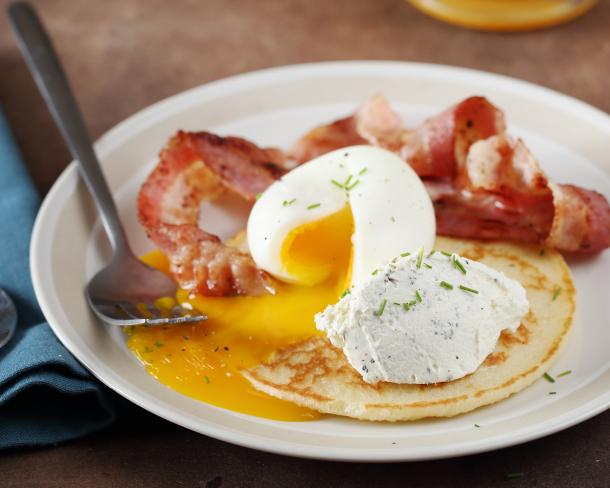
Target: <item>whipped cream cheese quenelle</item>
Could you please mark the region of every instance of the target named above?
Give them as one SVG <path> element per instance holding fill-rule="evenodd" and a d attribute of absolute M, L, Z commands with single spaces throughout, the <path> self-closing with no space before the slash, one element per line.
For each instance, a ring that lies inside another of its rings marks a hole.
<path fill-rule="evenodd" d="M 516 281 L 485 265 L 453 254 L 448 256 L 438 251 L 426 256 L 421 252 L 414 254 L 401 256 L 394 262 L 379 268 L 366 280 L 356 285 L 337 302 L 315 317 L 317 328 L 326 332 L 332 344 L 342 349 L 349 362 L 369 384 L 383 381 L 396 383 L 425 384 L 455 380 L 475 371 L 493 350 L 502 330 L 516 331 L 529 306 L 524 288 Z"/>

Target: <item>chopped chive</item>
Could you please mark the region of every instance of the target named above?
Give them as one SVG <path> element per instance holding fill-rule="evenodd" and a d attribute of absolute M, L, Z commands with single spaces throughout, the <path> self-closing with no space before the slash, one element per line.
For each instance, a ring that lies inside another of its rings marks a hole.
<path fill-rule="evenodd" d="M 344 183 L 343 182 L 343 187 L 346 188 L 348 187 L 353 177 L 354 176 L 350 174 Z"/>
<path fill-rule="evenodd" d="M 144 352 L 148 353 L 153 352 L 153 349 L 152 349 L 147 346 L 145 346 Z"/>
<path fill-rule="evenodd" d="M 455 255 L 452 259 L 453 266 L 457 269 L 463 274 L 465 275 L 467 272 L 463 265 L 462 264 L 456 256 Z"/>
<path fill-rule="evenodd" d="M 557 375 L 557 378 L 565 376 L 571 374 L 572 372 L 571 370 L 567 370 Z"/>
<path fill-rule="evenodd" d="M 341 189 L 344 189 L 344 185 L 340 183 L 336 180 L 332 179 L 331 182 L 334 185 Z"/>
<path fill-rule="evenodd" d="M 290 200 L 285 200 L 283 201 L 283 205 L 284 207 L 294 204 L 296 200 L 296 198 L 294 198 Z"/>
<path fill-rule="evenodd" d="M 402 257 L 406 257 L 410 255 L 412 253 L 408 252 L 403 252 L 405 253 L 401 253 L 400 256 Z"/>
<path fill-rule="evenodd" d="M 208 384 L 210 383 L 210 380 L 208 376 L 206 375 L 205 374 L 204 379 L 207 385 Z"/>
<path fill-rule="evenodd" d="M 440 286 L 446 289 L 451 290 L 453 289 L 453 285 L 445 281 L 441 281 L 440 284 Z"/>
<path fill-rule="evenodd" d="M 398 302 L 393 302 L 393 305 L 399 306 L 402 304 Z"/>
<path fill-rule="evenodd" d="M 371 273 L 374 277 L 379 271 L 379 269 L 376 269 Z"/>
<path fill-rule="evenodd" d="M 317 208 L 321 206 L 320 202 L 315 204 L 309 205 L 307 208 L 307 210 L 309 210 Z"/>
<path fill-rule="evenodd" d="M 422 302 L 422 298 L 420 294 L 419 290 L 416 290 L 415 294 L 417 301 L 421 303 Z"/>
<path fill-rule="evenodd" d="M 262 194 L 263 193 L 257 193 L 255 197 L 256 200 L 259 200 L 261 198 Z"/>
<path fill-rule="evenodd" d="M 360 181 L 359 179 L 355 181 L 351 184 L 352 185 L 346 186 L 346 190 L 349 191 L 350 191 L 360 183 Z"/>
<path fill-rule="evenodd" d="M 381 303 L 379 308 L 377 312 L 375 312 L 375 315 L 379 317 L 383 315 L 385 308 L 385 307 L 387 303 L 387 299 L 384 299 Z"/>
<path fill-rule="evenodd" d="M 436 250 L 432 250 L 428 255 L 427 257 L 430 257 L 435 254 Z"/>
<path fill-rule="evenodd" d="M 547 394 L 551 395 L 556 395 L 557 392 L 556 391 L 552 391 Z"/>
<path fill-rule="evenodd" d="M 391 216 L 390 219 L 392 222 L 396 222 L 396 220 L 394 216 Z"/>
<path fill-rule="evenodd" d="M 361 175 L 365 174 L 368 170 L 368 168 L 366 167 L 361 170 L 360 171 L 358 174 Z"/>
<path fill-rule="evenodd" d="M 346 296 L 351 293 L 349 288 L 348 288 L 344 290 L 340 297 L 340 298 L 344 298 Z"/>
<path fill-rule="evenodd" d="M 479 292 L 479 291 L 465 286 L 463 285 L 459 285 L 459 287 L 461 290 L 476 294 L 480 293 Z"/>
<path fill-rule="evenodd" d="M 452 254 L 445 251 L 440 251 L 441 253 L 442 254 L 449 257 L 453 255 Z"/>
<path fill-rule="evenodd" d="M 432 266 L 430 264 L 426 263 L 424 263 L 424 266 L 428 269 L 432 269 Z"/>
<path fill-rule="evenodd" d="M 422 264 L 423 258 L 423 254 L 424 250 L 422 246 L 419 251 L 418 253 L 417 264 L 417 268 L 420 269 Z"/>
<path fill-rule="evenodd" d="M 515 479 L 520 478 L 524 476 L 524 473 L 522 472 L 516 472 L 514 473 L 509 473 L 505 475 L 507 479 Z"/>
<path fill-rule="evenodd" d="M 543 376 L 547 381 L 551 383 L 555 383 L 555 379 L 549 374 L 545 372 Z"/>
<path fill-rule="evenodd" d="M 408 303 L 403 303 L 402 306 L 405 311 L 409 311 L 410 309 L 410 304 Z"/>
<path fill-rule="evenodd" d="M 479 428 L 480 428 L 480 425 L 475 423 L 474 426 L 474 427 Z"/>
<path fill-rule="evenodd" d="M 561 287 L 557 287 L 553 292 L 552 301 L 555 301 L 561 292 Z"/>
<path fill-rule="evenodd" d="M 157 340 L 158 341 L 155 341 L 154 345 L 157 347 L 161 347 L 163 346 L 163 342 L 162 344 L 161 342 Z"/>

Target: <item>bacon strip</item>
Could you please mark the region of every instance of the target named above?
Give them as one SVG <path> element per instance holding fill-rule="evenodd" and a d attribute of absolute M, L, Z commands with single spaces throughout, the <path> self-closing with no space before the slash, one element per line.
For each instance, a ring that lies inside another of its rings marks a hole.
<path fill-rule="evenodd" d="M 610 208 L 605 198 L 598 193 L 573 186 L 550 184 L 534 158 L 521 140 L 514 141 L 505 135 L 505 124 L 502 112 L 482 97 L 471 97 L 428 120 L 415 130 L 405 130 L 399 117 L 382 96 L 378 95 L 368 100 L 353 116 L 312 130 L 297 142 L 291 154 L 300 162 L 328 151 L 364 141 L 394 151 L 410 164 L 424 182 L 434 202 L 437 221 L 437 230 L 440 234 L 466 238 L 505 239 L 545 245 L 567 252 L 592 253 L 610 247 Z"/>
<path fill-rule="evenodd" d="M 263 271 L 258 269 L 250 256 L 223 244 L 218 237 L 201 230 L 198 226 L 200 201 L 214 199 L 225 190 L 232 191 L 251 201 L 274 181 L 285 172 L 283 154 L 275 149 L 262 149 L 243 139 L 232 137 L 222 138 L 206 132 L 189 133 L 180 131 L 160 154 L 160 161 L 141 188 L 138 199 L 139 218 L 149 237 L 170 258 L 170 270 L 176 280 L 182 288 L 206 295 L 220 296 L 232 294 L 251 295 L 261 295 L 272 291 L 269 278 Z"/>
<path fill-rule="evenodd" d="M 301 163 L 330 151 L 351 145 L 367 143 L 388 149 L 397 153 L 410 164 L 420 177 L 432 177 L 436 178 L 453 177 L 457 170 L 464 164 L 470 146 L 477 141 L 505 131 L 503 113 L 482 97 L 471 97 L 423 123 L 420 127 L 413 131 L 408 130 L 404 127 L 399 115 L 393 110 L 386 99 L 380 95 L 376 95 L 364 103 L 354 115 L 314 129 L 298 140 L 291 150 L 292 157 Z"/>
<path fill-rule="evenodd" d="M 572 185 L 556 185 L 551 183 L 549 186 L 552 192 L 555 212 L 551 230 L 545 242 L 546 245 L 570 252 L 598 252 L 610 246 L 610 207 L 604 196 L 597 192 L 580 188 Z"/>

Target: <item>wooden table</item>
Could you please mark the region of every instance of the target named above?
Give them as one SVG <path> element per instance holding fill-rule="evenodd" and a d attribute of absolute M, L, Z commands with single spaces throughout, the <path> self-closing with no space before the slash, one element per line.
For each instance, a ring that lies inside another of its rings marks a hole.
<path fill-rule="evenodd" d="M 33 2 L 49 28 L 68 71 L 92 134 L 96 137 L 132 113 L 164 97 L 211 80 L 254 69 L 300 62 L 345 59 L 385 59 L 433 62 L 476 68 L 526 79 L 569 94 L 610 112 L 610 2 L 604 0 L 592 13 L 572 23 L 553 29 L 516 35 L 480 33 L 445 25 L 424 16 L 401 0 L 112 0 L 98 1 L 43 0 Z M 115 427 L 94 436 L 54 448 L 1 454 L 0 459 L 0 486 L 147 486 L 367 486 L 490 486 L 610 486 L 610 412 L 547 438 L 500 451 L 457 459 L 420 463 L 384 465 L 345 464 L 293 459 L 233 446 L 190 432 L 155 417 L 133 406 Z M 67 163 L 69 156 L 40 99 L 2 16 L 0 20 L 0 99 L 38 188 L 45 193 Z M 523 472 L 523 478 L 506 480 L 506 473 Z"/>

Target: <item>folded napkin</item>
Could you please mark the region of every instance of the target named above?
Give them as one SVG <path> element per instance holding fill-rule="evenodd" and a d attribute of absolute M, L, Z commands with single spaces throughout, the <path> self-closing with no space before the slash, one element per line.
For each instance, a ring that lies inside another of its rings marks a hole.
<path fill-rule="evenodd" d="M 75 438 L 104 428 L 114 421 L 117 411 L 117 397 L 108 389 L 93 378 L 71 355 L 57 339 L 46 322 L 36 302 L 29 270 L 29 245 L 32 228 L 39 204 L 39 198 L 25 170 L 5 119 L 0 110 L 0 285 L 14 301 L 18 312 L 18 328 L 11 341 L 0 350 L 0 449 L 53 444 Z"/>

